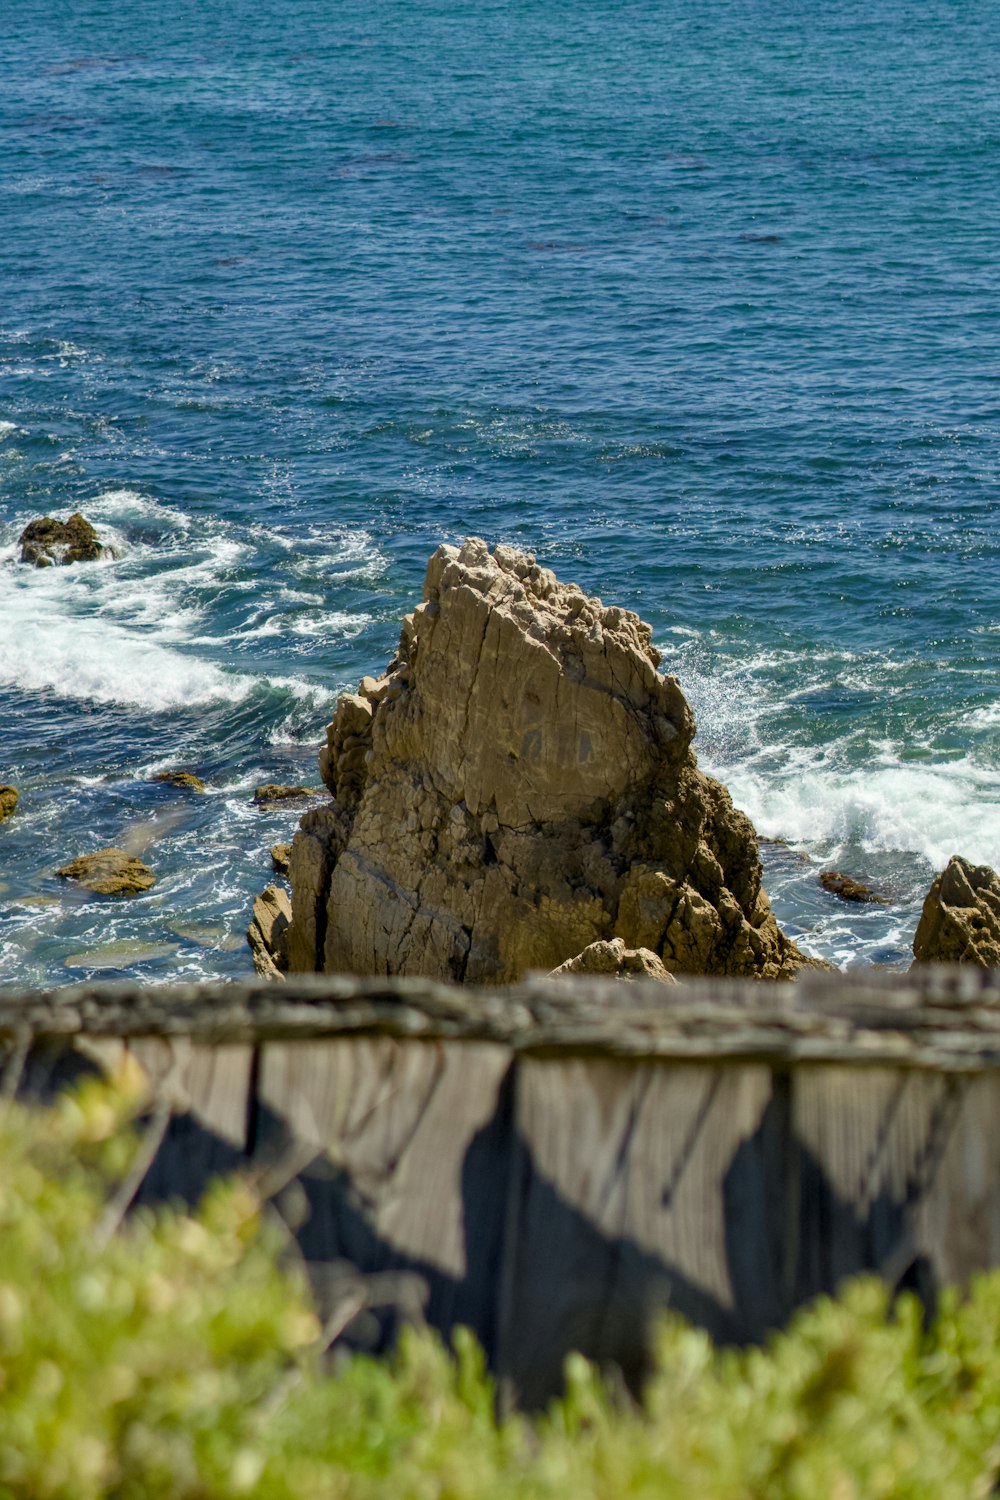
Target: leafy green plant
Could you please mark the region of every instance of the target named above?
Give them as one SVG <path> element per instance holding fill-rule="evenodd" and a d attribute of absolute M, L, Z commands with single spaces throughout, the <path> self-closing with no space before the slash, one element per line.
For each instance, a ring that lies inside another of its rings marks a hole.
<path fill-rule="evenodd" d="M 660 1327 L 656 1368 L 641 1410 L 616 1399 L 584 1358 L 570 1357 L 565 1396 L 539 1421 L 496 1419 L 492 1386 L 478 1345 L 462 1332 L 448 1351 L 428 1333 L 407 1333 L 390 1361 L 353 1358 L 329 1374 L 322 1331 L 302 1280 L 279 1265 L 281 1240 L 262 1218 L 260 1202 L 246 1180 L 217 1184 L 195 1214 L 169 1209 L 121 1216 L 121 1190 L 138 1150 L 129 1122 L 142 1093 L 138 1078 L 126 1070 L 112 1087 L 89 1082 L 44 1111 L 6 1105 L 0 1118 L 0 1496 L 45 1500 L 210 1500 L 249 1495 L 285 1500 L 562 1500 L 785 1500 L 986 1496 L 1000 1471 L 1000 1274 L 981 1277 L 964 1298 L 948 1293 L 933 1328 L 924 1329 L 920 1307 L 868 1278 L 808 1308 L 764 1349 L 717 1350 L 705 1334 L 671 1318 Z"/>

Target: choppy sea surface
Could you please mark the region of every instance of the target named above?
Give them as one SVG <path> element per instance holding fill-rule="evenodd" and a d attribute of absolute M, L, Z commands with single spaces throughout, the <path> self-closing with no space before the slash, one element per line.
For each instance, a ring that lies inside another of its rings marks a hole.
<path fill-rule="evenodd" d="M 642 613 L 697 711 L 699 761 L 725 782 L 766 839 L 764 878 L 782 924 L 810 951 L 845 965 L 906 963 L 923 892 L 952 852 L 1000 867 L 1000 30 L 992 1 L 708 0 L 703 4 L 533 0 L 294 0 L 166 5 L 150 0 L 20 0 L 0 33 L 0 778 L 21 787 L 19 812 L 0 828 L 0 982 L 19 985 L 95 977 L 243 976 L 251 968 L 243 937 L 253 895 L 271 878 L 268 845 L 289 838 L 298 813 L 257 810 L 250 797 L 260 781 L 318 783 L 316 753 L 338 693 L 389 657 L 434 547 L 472 533 L 526 547 L 561 576 Z M 37 571 L 17 564 L 15 539 L 32 516 L 81 508 L 118 553 L 95 565 Z M 53 874 L 76 853 L 124 841 L 155 869 L 158 885 L 130 902 L 86 897 Z M 817 885 L 825 868 L 844 870 L 884 894 L 884 906 L 846 906 Z M 203 796 L 149 780 L 179 767 L 207 781 Z"/>

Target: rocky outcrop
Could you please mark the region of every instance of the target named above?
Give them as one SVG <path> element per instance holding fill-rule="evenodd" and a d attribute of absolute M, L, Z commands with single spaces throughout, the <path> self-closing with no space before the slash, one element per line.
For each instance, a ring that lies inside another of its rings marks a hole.
<path fill-rule="evenodd" d="M 0 823 L 12 817 L 16 809 L 19 799 L 19 790 L 10 784 L 0 784 Z"/>
<path fill-rule="evenodd" d="M 291 915 L 291 907 L 287 893 L 274 884 L 268 886 L 254 902 L 252 918 L 247 934 L 255 969 L 263 978 L 283 980 L 287 966 L 285 946 Z"/>
<path fill-rule="evenodd" d="M 116 847 L 108 847 L 79 857 L 57 871 L 58 876 L 75 881 L 85 888 L 102 895 L 133 896 L 151 888 L 157 879 L 150 869 L 126 850 Z"/>
<path fill-rule="evenodd" d="M 580 953 L 552 970 L 548 977 L 557 978 L 570 975 L 610 976 L 627 980 L 646 979 L 675 986 L 677 979 L 665 968 L 658 955 L 645 948 L 629 949 L 620 937 L 611 940 L 592 943 Z"/>
<path fill-rule="evenodd" d="M 319 764 L 333 800 L 306 813 L 293 844 L 290 866 L 294 916 L 287 942 L 289 969 L 434 976 L 474 983 L 503 983 L 531 970 L 551 971 L 593 943 L 621 938 L 627 948 L 648 948 L 671 973 L 790 978 L 807 960 L 779 930 L 764 894 L 755 831 L 721 785 L 699 771 L 691 749 L 694 719 L 675 677 L 660 675 L 649 627 L 623 608 L 606 608 L 516 551 L 470 539 L 462 548 L 440 547 L 428 566 L 423 602 L 404 622 L 397 656 L 382 679 L 363 678 L 358 691 L 340 699 Z"/>
<path fill-rule="evenodd" d="M 1000 967 L 1000 877 L 988 866 L 976 866 L 957 855 L 952 857 L 944 871 L 936 877 L 926 898 L 914 940 L 913 949 L 916 962 L 963 962 L 985 967 Z"/>
<path fill-rule="evenodd" d="M 97 560 L 110 554 L 110 549 L 103 545 L 94 527 L 77 511 L 64 523 L 48 515 L 31 521 L 18 538 L 20 561 L 42 567 Z"/>

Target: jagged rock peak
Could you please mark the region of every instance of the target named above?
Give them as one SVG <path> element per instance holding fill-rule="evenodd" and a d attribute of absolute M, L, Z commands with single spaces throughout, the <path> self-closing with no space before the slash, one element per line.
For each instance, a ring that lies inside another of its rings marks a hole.
<path fill-rule="evenodd" d="M 983 967 L 1000 966 L 1000 876 L 988 866 L 976 866 L 954 854 L 944 870 L 935 879 L 925 900 L 912 947 L 917 962 L 967 962 Z"/>
<path fill-rule="evenodd" d="M 778 930 L 762 887 L 755 831 L 719 784 L 699 772 L 691 748 L 695 720 L 675 678 L 661 675 L 649 627 L 627 610 L 603 605 L 519 552 L 470 538 L 461 548 L 440 547 L 428 565 L 423 601 L 404 621 L 397 655 L 382 678 L 366 678 L 339 702 L 319 765 L 334 800 L 303 817 L 290 860 L 294 915 L 287 948 L 290 969 L 424 975 L 483 983 L 504 983 L 529 970 L 551 970 L 595 942 L 617 939 L 653 951 L 670 972 L 790 977 L 807 960 Z"/>

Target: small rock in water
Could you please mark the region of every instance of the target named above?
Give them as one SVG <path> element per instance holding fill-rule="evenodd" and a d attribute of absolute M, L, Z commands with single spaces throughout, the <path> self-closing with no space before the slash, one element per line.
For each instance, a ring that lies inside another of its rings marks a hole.
<path fill-rule="evenodd" d="M 953 856 L 944 871 L 936 877 L 925 900 L 913 943 L 914 958 L 919 962 L 958 962 L 975 964 L 981 967 L 1000 967 L 1000 876 L 988 866 L 975 866 L 959 856 Z"/>
<path fill-rule="evenodd" d="M 627 948 L 621 937 L 606 941 L 600 940 L 589 945 L 573 958 L 569 959 L 551 971 L 548 977 L 553 978 L 569 975 L 611 976 L 625 980 L 649 979 L 663 984 L 674 985 L 679 981 L 665 967 L 658 955 L 646 948 Z"/>
<path fill-rule="evenodd" d="M 20 561 L 42 567 L 97 560 L 111 551 L 102 544 L 94 527 L 77 511 L 66 522 L 47 516 L 31 521 L 18 538 Z"/>
<path fill-rule="evenodd" d="M 301 786 L 274 784 L 265 784 L 257 787 L 254 792 L 253 801 L 255 805 L 264 806 L 276 803 L 320 796 L 322 793 L 320 789 Z"/>
<path fill-rule="evenodd" d="M 80 857 L 56 871 L 57 876 L 77 881 L 81 885 L 97 894 L 130 896 L 141 893 L 155 884 L 156 878 L 147 866 L 123 849 L 115 847 L 108 847 Z"/>
<path fill-rule="evenodd" d="M 869 904 L 886 904 L 885 899 L 852 877 L 836 871 L 823 871 L 818 878 L 823 889 L 845 901 Z"/>
<path fill-rule="evenodd" d="M 234 951 L 242 947 L 245 940 L 242 936 L 231 932 L 224 926 L 217 923 L 177 922 L 168 924 L 168 930 L 186 941 L 208 949 L 227 951 Z"/>
<path fill-rule="evenodd" d="M 9 818 L 14 814 L 19 798 L 19 791 L 11 785 L 0 784 L 0 822 Z"/>
<path fill-rule="evenodd" d="M 160 772 L 151 777 L 151 781 L 169 784 L 201 792 L 205 791 L 205 784 L 198 776 L 190 772 L 180 770 Z"/>
<path fill-rule="evenodd" d="M 270 848 L 273 867 L 278 874 L 288 875 L 291 850 L 291 844 L 276 844 Z"/>

